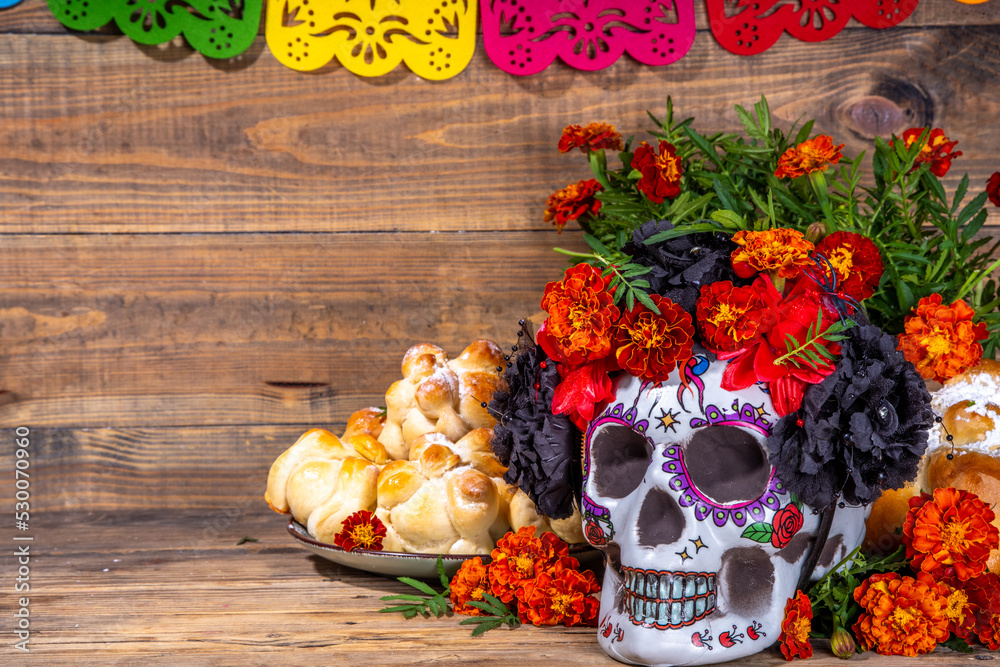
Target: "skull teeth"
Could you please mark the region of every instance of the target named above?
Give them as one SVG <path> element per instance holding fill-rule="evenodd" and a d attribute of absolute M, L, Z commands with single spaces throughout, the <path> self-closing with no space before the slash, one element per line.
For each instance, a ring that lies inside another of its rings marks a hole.
<path fill-rule="evenodd" d="M 661 629 L 678 628 L 690 625 L 710 614 L 715 608 L 716 597 L 715 592 L 716 574 L 646 570 L 623 566 L 622 573 L 625 585 L 623 604 L 633 624 Z"/>

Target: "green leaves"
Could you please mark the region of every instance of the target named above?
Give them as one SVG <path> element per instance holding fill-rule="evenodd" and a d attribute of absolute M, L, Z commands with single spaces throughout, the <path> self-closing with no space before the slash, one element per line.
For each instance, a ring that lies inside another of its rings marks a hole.
<path fill-rule="evenodd" d="M 852 321 L 838 321 L 821 331 L 822 323 L 822 310 L 818 308 L 816 320 L 808 328 L 803 343 L 790 334 L 786 334 L 786 353 L 777 358 L 774 363 L 778 365 L 789 364 L 800 368 L 807 366 L 814 370 L 829 363 L 834 363 L 837 357 L 824 343 L 829 342 L 840 342 L 848 337 L 842 333 L 854 325 Z"/>
<path fill-rule="evenodd" d="M 476 625 L 471 636 L 478 636 L 492 629 L 507 625 L 513 628 L 520 625 L 520 621 L 517 615 L 511 612 L 509 608 L 498 598 L 486 593 L 483 601 L 470 601 L 468 604 L 486 613 L 486 616 L 471 617 L 462 621 L 460 625 Z"/>
<path fill-rule="evenodd" d="M 450 586 L 440 554 L 437 560 L 437 569 L 443 590 L 439 593 L 426 583 L 407 577 L 399 577 L 398 580 L 425 594 L 421 596 L 410 594 L 401 594 L 381 597 L 380 600 L 384 602 L 399 602 L 400 604 L 380 609 L 380 613 L 392 613 L 399 612 L 407 619 L 412 618 L 419 614 L 426 617 L 432 614 L 437 617 L 444 615 L 449 609 L 450 599 Z"/>
<path fill-rule="evenodd" d="M 765 544 L 770 543 L 774 530 L 771 524 L 761 522 L 757 522 L 746 527 L 740 537 L 749 539 L 759 543 Z"/>

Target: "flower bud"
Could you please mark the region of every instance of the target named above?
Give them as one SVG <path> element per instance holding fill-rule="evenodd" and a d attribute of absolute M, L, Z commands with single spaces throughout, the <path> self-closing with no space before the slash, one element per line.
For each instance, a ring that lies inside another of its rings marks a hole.
<path fill-rule="evenodd" d="M 838 626 L 834 631 L 831 640 L 831 649 L 835 656 L 841 659 L 850 659 L 856 654 L 856 644 L 854 639 L 848 631 Z"/>
<path fill-rule="evenodd" d="M 815 244 L 822 240 L 827 234 L 827 228 L 825 223 L 821 222 L 815 222 L 808 227 L 804 237 L 809 241 Z"/>

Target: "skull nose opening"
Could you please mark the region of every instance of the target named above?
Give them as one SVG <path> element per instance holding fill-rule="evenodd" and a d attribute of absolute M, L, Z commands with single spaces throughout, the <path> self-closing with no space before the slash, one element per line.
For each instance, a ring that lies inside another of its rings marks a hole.
<path fill-rule="evenodd" d="M 650 463 L 653 447 L 644 436 L 624 425 L 610 424 L 597 431 L 591 438 L 590 449 L 592 464 L 591 476 L 597 492 L 603 496 L 615 499 L 624 498 L 637 488 L 641 482 Z"/>
<path fill-rule="evenodd" d="M 733 426 L 718 425 L 706 427 L 695 432 L 684 452 L 684 462 L 691 482 L 701 493 L 716 503 L 723 504 L 757 499 L 766 491 L 770 479 L 771 469 L 767 456 L 758 440 L 748 432 Z"/>
<path fill-rule="evenodd" d="M 638 542 L 640 546 L 654 547 L 658 545 L 668 545 L 677 542 L 683 533 L 685 526 L 685 518 L 683 512 L 675 500 L 666 492 L 655 487 L 648 493 L 641 506 L 637 521 Z"/>

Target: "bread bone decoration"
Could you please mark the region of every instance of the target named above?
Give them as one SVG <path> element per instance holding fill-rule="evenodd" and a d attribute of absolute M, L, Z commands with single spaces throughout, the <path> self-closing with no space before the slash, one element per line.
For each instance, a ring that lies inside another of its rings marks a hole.
<path fill-rule="evenodd" d="M 521 491 L 503 480 L 506 470 L 490 449 L 494 421 L 483 405 L 492 396 L 503 355 L 494 342 L 479 339 L 451 361 L 441 348 L 428 344 L 413 345 L 404 355 L 401 378 L 386 393 L 387 409 L 367 408 L 353 413 L 341 438 L 323 429 L 311 429 L 275 460 L 270 470 L 265 498 L 275 512 L 289 513 L 320 541 L 332 543 L 350 515 L 362 510 L 373 512 L 385 525 L 384 551 L 454 554 L 487 554 L 506 531 L 533 524 L 539 532 L 550 531 L 570 543 L 584 542 L 580 512 L 554 521 L 538 514 L 534 503 Z"/>

